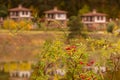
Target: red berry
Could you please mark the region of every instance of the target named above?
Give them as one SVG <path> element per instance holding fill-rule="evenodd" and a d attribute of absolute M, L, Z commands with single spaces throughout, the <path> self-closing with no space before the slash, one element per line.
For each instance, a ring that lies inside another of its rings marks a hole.
<path fill-rule="evenodd" d="M 73 51 L 75 52 L 77 50 L 74 49 Z"/>
<path fill-rule="evenodd" d="M 81 65 L 84 64 L 81 60 L 80 63 Z"/>
<path fill-rule="evenodd" d="M 87 77 L 83 75 L 83 76 L 80 77 L 83 79 L 85 79 Z"/>
<path fill-rule="evenodd" d="M 87 66 L 91 66 L 91 64 L 87 63 Z"/>
<path fill-rule="evenodd" d="M 89 80 L 91 80 L 91 78 L 86 79 Z"/>
<path fill-rule="evenodd" d="M 94 64 L 94 61 L 90 61 L 91 64 Z"/>
<path fill-rule="evenodd" d="M 71 48 L 76 48 L 76 46 L 71 46 Z"/>
<path fill-rule="evenodd" d="M 66 50 L 71 50 L 71 48 L 69 47 L 67 47 Z"/>

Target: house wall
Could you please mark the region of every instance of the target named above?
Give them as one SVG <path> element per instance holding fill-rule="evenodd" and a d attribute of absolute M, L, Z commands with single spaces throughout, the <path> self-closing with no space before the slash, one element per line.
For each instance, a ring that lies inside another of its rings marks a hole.
<path fill-rule="evenodd" d="M 19 13 L 14 12 L 10 12 L 10 18 L 15 18 L 19 17 Z"/>
<path fill-rule="evenodd" d="M 55 19 L 60 20 L 65 20 L 66 18 L 66 14 L 55 14 Z"/>
<path fill-rule="evenodd" d="M 85 27 L 86 25 L 87 30 L 90 31 L 102 31 L 106 30 L 107 26 L 106 27 L 106 23 L 87 23 L 89 24 L 84 24 Z"/>
<path fill-rule="evenodd" d="M 10 18 L 14 19 L 25 18 L 30 18 L 31 16 L 31 12 L 27 12 L 27 15 L 25 11 L 23 15 L 23 11 L 21 11 L 19 12 L 15 13 L 17 12 L 10 12 Z"/>
<path fill-rule="evenodd" d="M 46 16 L 45 14 L 46 18 L 51 19 L 62 20 L 66 20 L 67 19 L 67 15 L 65 14 L 46 14 Z"/>
<path fill-rule="evenodd" d="M 23 11 L 19 12 L 19 17 L 31 17 L 31 13 L 29 12 L 27 12 L 27 15 L 25 11 L 23 15 L 23 12 L 21 12 Z"/>
<path fill-rule="evenodd" d="M 50 21 L 46 21 L 46 25 L 47 27 L 56 28 L 54 27 L 58 28 L 56 27 L 66 28 L 67 26 L 67 20 L 55 20 L 58 22 L 54 22 L 54 20 L 48 20 Z"/>
<path fill-rule="evenodd" d="M 105 23 L 106 21 L 106 17 L 102 16 L 95 16 L 96 17 L 92 17 L 92 22 L 89 17 L 83 17 L 82 20 L 83 23 Z M 99 17 L 99 19 L 97 18 Z M 102 17 L 102 18 L 101 19 L 101 17 Z"/>
<path fill-rule="evenodd" d="M 101 20 L 101 16 L 97 16 L 95 17 L 94 18 L 95 22 L 101 23 L 105 23 L 106 21 L 106 17 L 103 17 Z M 99 17 L 99 19 L 97 18 Z"/>

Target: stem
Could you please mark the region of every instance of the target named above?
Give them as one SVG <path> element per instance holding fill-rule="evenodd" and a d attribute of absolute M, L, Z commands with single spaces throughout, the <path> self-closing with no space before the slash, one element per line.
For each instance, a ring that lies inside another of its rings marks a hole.
<path fill-rule="evenodd" d="M 113 70 L 112 75 L 112 76 L 111 80 L 114 80 L 114 76 L 115 72 Z"/>
<path fill-rule="evenodd" d="M 99 69 L 99 73 L 102 79 L 103 80 L 104 80 L 103 74 L 102 73 L 100 69 L 100 66 Z"/>
<path fill-rule="evenodd" d="M 76 80 L 74 78 L 74 74 L 76 69 L 78 65 L 75 61 L 74 63 L 75 63 L 74 69 L 72 73 L 72 80 Z M 82 53 L 79 58 L 80 59 L 82 57 L 83 53 Z"/>

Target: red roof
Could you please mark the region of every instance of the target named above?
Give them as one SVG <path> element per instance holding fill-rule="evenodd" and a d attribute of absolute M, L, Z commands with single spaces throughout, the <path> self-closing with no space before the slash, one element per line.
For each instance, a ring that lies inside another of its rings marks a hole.
<path fill-rule="evenodd" d="M 54 9 L 43 12 L 46 13 L 62 13 L 66 14 L 67 12 L 62 10 L 58 10 L 56 6 Z"/>
<path fill-rule="evenodd" d="M 15 8 L 9 9 L 9 11 L 32 11 L 30 9 L 22 7 L 22 5 L 19 5 L 19 6 Z"/>
<path fill-rule="evenodd" d="M 87 13 L 81 16 L 105 16 L 107 15 L 103 13 L 99 13 L 95 11 L 97 10 L 93 10 L 93 12 Z"/>

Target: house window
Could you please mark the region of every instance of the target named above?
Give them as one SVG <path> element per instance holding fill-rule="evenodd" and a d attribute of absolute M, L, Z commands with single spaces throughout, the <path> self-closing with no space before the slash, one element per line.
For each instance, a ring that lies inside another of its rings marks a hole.
<path fill-rule="evenodd" d="M 93 19 L 91 15 L 90 17 L 90 21 L 93 21 Z"/>
<path fill-rule="evenodd" d="M 48 14 L 47 17 L 50 18 L 50 14 Z"/>
<path fill-rule="evenodd" d="M 60 14 L 58 14 L 59 19 L 62 15 Z"/>
<path fill-rule="evenodd" d="M 16 16 L 18 16 L 18 12 L 16 12 Z"/>
<path fill-rule="evenodd" d="M 64 14 L 57 14 L 59 18 L 66 18 L 66 15 Z"/>
<path fill-rule="evenodd" d="M 54 14 L 51 14 L 51 18 L 54 19 Z"/>
<path fill-rule="evenodd" d="M 83 17 L 83 21 L 87 21 L 87 18 L 85 17 Z"/>
<path fill-rule="evenodd" d="M 23 10 L 22 14 L 24 15 L 25 14 Z"/>
<path fill-rule="evenodd" d="M 85 17 L 87 18 L 86 21 L 89 21 L 89 17 Z"/>
<path fill-rule="evenodd" d="M 54 19 L 54 15 L 52 14 L 48 14 L 48 18 Z"/>
<path fill-rule="evenodd" d="M 100 20 L 100 18 L 101 17 L 97 16 L 97 20 Z"/>
<path fill-rule="evenodd" d="M 11 17 L 13 14 L 13 12 L 10 12 Z"/>
<path fill-rule="evenodd" d="M 88 16 L 87 19 L 87 21 L 92 21 L 92 16 Z"/>
<path fill-rule="evenodd" d="M 13 15 L 16 16 L 16 12 L 14 12 Z"/>
<path fill-rule="evenodd" d="M 103 20 L 103 16 L 101 16 L 101 20 Z"/>

